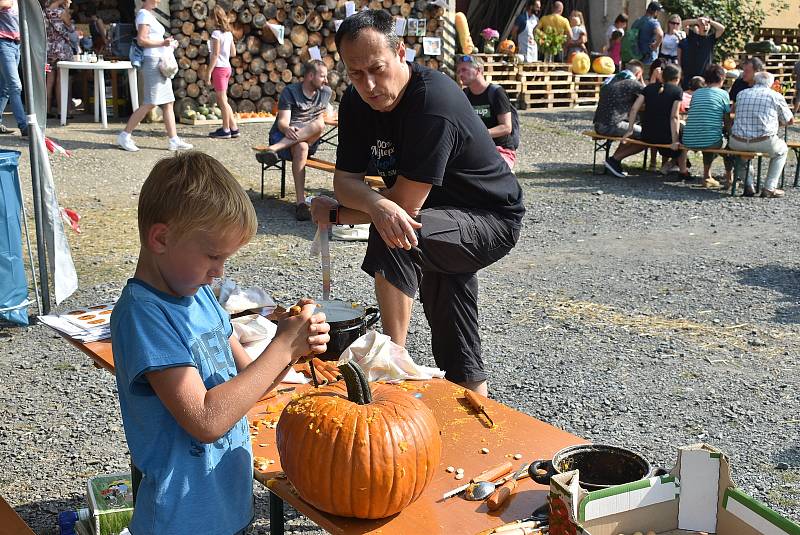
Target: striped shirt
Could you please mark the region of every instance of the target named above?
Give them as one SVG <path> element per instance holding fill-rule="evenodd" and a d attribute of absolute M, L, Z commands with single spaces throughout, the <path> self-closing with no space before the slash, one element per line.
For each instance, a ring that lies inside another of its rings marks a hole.
<path fill-rule="evenodd" d="M 693 94 L 682 139 L 683 144 L 691 148 L 703 148 L 712 146 L 722 141 L 723 116 L 730 112 L 730 101 L 728 93 L 717 87 L 707 87 L 696 90 Z"/>
<path fill-rule="evenodd" d="M 777 92 L 766 86 L 755 86 L 739 93 L 736 103 L 736 115 L 732 129 L 732 134 L 740 138 L 753 139 L 767 136 L 771 137 L 777 135 L 780 122 L 786 123 L 794 116 L 789 108 L 784 97 Z"/>

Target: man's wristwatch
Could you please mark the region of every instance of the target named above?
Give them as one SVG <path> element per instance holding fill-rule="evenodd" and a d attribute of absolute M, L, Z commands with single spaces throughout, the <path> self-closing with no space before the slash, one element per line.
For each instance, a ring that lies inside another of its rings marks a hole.
<path fill-rule="evenodd" d="M 329 214 L 329 223 L 334 224 L 339 224 L 339 208 L 337 207 L 335 208 L 330 209 Z"/>

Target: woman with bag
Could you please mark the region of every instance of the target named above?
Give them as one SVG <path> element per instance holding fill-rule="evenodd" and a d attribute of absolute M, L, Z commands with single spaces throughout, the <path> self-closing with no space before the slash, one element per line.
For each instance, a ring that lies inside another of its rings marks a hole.
<path fill-rule="evenodd" d="M 194 148 L 191 144 L 185 142 L 177 137 L 174 112 L 174 104 L 175 98 L 173 93 L 170 73 L 177 68 L 172 50 L 176 44 L 171 36 L 165 37 L 165 29 L 152 13 L 159 0 L 144 0 L 135 20 L 137 29 L 137 43 L 145 50 L 140 69 L 143 80 L 143 103 L 130 117 L 124 130 L 118 134 L 117 143 L 122 149 L 133 152 L 139 151 L 130 134 L 154 106 L 161 106 L 164 124 L 169 140 L 168 149 L 172 151 Z"/>
<path fill-rule="evenodd" d="M 237 138 L 240 134 L 233 116 L 233 111 L 227 99 L 227 91 L 232 72 L 229 58 L 236 55 L 230 23 L 224 9 L 217 4 L 213 9 L 213 13 L 217 28 L 212 32 L 209 44 L 210 57 L 206 81 L 213 83 L 217 102 L 222 113 L 222 127 L 209 134 L 210 138 L 223 139 Z"/>

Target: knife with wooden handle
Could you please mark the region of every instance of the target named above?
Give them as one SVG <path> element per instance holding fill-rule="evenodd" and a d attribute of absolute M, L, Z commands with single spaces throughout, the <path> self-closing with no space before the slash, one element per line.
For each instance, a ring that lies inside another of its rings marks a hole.
<path fill-rule="evenodd" d="M 522 478 L 527 474 L 528 466 L 526 462 L 522 467 L 499 486 L 495 490 L 489 497 L 487 500 L 487 506 L 490 511 L 494 511 L 500 508 L 507 499 L 516 488 L 518 479 Z"/>
<path fill-rule="evenodd" d="M 445 493 L 442 499 L 445 500 L 462 492 L 468 488 L 470 484 L 482 481 L 492 481 L 499 478 L 508 473 L 514 468 L 510 461 L 506 461 L 479 474 L 471 479 L 470 482 Z"/>

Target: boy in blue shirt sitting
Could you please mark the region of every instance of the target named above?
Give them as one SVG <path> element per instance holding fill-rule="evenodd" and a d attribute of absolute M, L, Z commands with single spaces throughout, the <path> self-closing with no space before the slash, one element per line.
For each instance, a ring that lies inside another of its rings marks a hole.
<path fill-rule="evenodd" d="M 280 320 L 275 338 L 257 359 L 250 358 L 234 336 L 228 314 L 221 308 L 209 286 L 213 278 L 222 277 L 224 262 L 255 235 L 258 221 L 250 199 L 228 170 L 214 158 L 199 152 L 187 152 L 157 162 L 142 188 L 137 209 L 141 249 L 134 277 L 129 280 L 113 310 L 111 325 L 117 385 L 124 428 L 134 467 L 142 476 L 130 529 L 133 535 L 192 534 L 231 535 L 245 531 L 253 517 L 252 454 L 246 413 L 260 397 L 279 383 L 291 365 L 303 355 L 325 352 L 329 327 L 323 314 L 314 314 L 313 301 L 301 300 L 302 313 Z"/>

